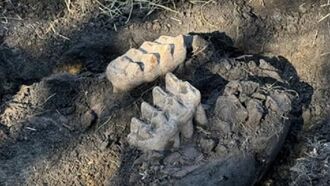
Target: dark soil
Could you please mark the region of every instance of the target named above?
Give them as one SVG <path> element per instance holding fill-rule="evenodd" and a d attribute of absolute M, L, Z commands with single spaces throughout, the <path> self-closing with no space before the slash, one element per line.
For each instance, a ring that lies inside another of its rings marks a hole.
<path fill-rule="evenodd" d="M 105 79 L 103 72 L 108 63 L 131 47 L 138 47 L 143 41 L 152 40 L 161 35 L 175 35 L 189 33 L 199 33 L 216 45 L 218 58 L 212 62 L 217 63 L 225 59 L 233 59 L 244 54 L 252 58 L 247 60 L 258 61 L 261 57 L 281 71 L 281 78 L 289 82 L 288 88 L 299 92 L 299 97 L 294 103 L 294 109 L 290 116 L 291 127 L 283 147 L 258 185 L 329 185 L 329 171 L 326 159 L 329 153 L 329 141 L 330 77 L 329 64 L 330 18 L 320 19 L 330 12 L 330 6 L 324 6 L 325 1 L 285 1 L 281 0 L 263 1 L 211 1 L 204 3 L 181 2 L 176 4 L 177 14 L 167 11 L 157 11 L 147 17 L 141 16 L 145 14 L 136 10 L 127 25 L 125 15 L 112 20 L 101 14 L 95 4 L 88 1 L 74 2 L 82 8 L 81 2 L 85 2 L 84 14 L 68 14 L 65 3 L 61 1 L 36 1 L 32 0 L 0 2 L 0 9 L 2 14 L 0 26 L 0 93 L 1 104 L 0 111 L 0 185 L 104 185 L 129 184 L 133 180 L 142 184 L 155 177 L 148 177 L 142 180 L 140 174 L 133 176 L 139 170 L 148 170 L 149 165 L 141 168 L 139 164 L 133 164 L 143 153 L 128 146 L 126 142 L 131 117 L 139 115 L 140 101 L 150 99 L 150 86 L 162 84 L 162 80 L 138 88 L 132 92 L 122 95 L 113 95 L 111 84 Z M 202 69 L 192 77 L 182 76 L 188 79 L 205 95 L 203 102 L 209 100 L 213 89 L 222 90 L 229 80 L 222 74 L 222 79 L 216 78 Z M 181 183 L 189 184 L 191 180 L 205 184 L 203 176 L 209 169 L 205 165 Z M 216 172 L 208 181 L 209 185 L 218 183 L 211 181 L 221 174 L 221 170 L 215 168 Z M 245 166 L 246 159 L 237 156 L 238 162 Z M 218 142 L 220 138 L 213 138 L 212 135 L 204 137 Z M 214 163 L 209 166 L 222 167 L 221 163 Z M 206 82 L 200 82 L 201 77 L 207 77 Z M 255 175 L 258 181 L 262 173 Z M 207 81 L 211 86 L 203 86 Z M 220 34 L 214 31 L 225 32 Z"/>

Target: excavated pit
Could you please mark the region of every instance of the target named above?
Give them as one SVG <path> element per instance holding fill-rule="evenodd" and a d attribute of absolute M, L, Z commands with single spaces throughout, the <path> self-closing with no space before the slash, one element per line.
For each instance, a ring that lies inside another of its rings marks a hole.
<path fill-rule="evenodd" d="M 279 152 L 291 126 L 301 117 L 302 106 L 307 104 L 309 94 L 305 90 L 308 85 L 300 81 L 293 67 L 283 57 L 267 57 L 240 53 L 226 42 L 218 40 L 217 34 L 202 34 L 203 39 L 193 44 L 197 45 L 187 50 L 187 59 L 172 72 L 181 80 L 187 81 L 201 92 L 201 103 L 206 112 L 208 123 L 201 125 L 193 124 L 194 131 L 191 139 L 182 138 L 178 147 L 159 151 L 141 151 L 128 144 L 127 136 L 130 132 L 130 118 L 140 116 L 140 106 L 143 101 L 152 103 L 152 90 L 156 85 L 165 89 L 164 77 L 160 77 L 154 81 L 143 84 L 125 93 L 113 93 L 113 87 L 104 74 L 85 73 L 76 75 L 62 74 L 55 74 L 29 86 L 22 86 L 18 92 L 1 105 L 0 152 L 0 184 L 34 183 L 63 184 L 77 184 L 82 180 L 86 183 L 113 185 L 250 185 L 259 181 Z M 60 180 L 55 179 L 60 175 L 67 175 Z M 79 161 L 78 165 L 72 162 Z"/>

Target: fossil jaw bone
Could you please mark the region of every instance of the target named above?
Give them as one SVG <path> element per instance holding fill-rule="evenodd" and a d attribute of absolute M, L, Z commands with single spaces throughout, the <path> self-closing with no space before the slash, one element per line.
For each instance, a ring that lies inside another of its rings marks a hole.
<path fill-rule="evenodd" d="M 206 118 L 205 112 L 200 102 L 201 100 L 201 95 L 198 90 L 187 82 L 180 80 L 171 73 L 167 73 L 165 77 L 166 91 L 165 91 L 159 87 L 155 87 L 152 92 L 154 107 L 145 102 L 141 104 L 141 120 L 134 118 L 131 121 L 131 130 L 128 136 L 128 141 L 131 145 L 136 146 L 143 150 L 156 150 L 161 151 L 173 147 L 178 147 L 180 143 L 179 133 L 185 138 L 191 138 L 193 134 L 193 118 L 197 116 L 199 118 Z"/>
<path fill-rule="evenodd" d="M 145 82 L 152 82 L 158 77 L 172 71 L 185 60 L 187 51 L 185 44 L 183 34 L 176 37 L 162 36 L 154 42 L 144 42 L 139 49 L 130 49 L 123 55 L 110 62 L 106 70 L 106 75 L 109 80 L 112 84 L 115 92 L 124 92 L 132 89 L 140 85 Z"/>

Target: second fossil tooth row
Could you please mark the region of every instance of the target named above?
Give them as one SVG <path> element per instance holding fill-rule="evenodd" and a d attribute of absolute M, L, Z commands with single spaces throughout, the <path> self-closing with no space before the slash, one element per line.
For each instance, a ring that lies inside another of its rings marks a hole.
<path fill-rule="evenodd" d="M 153 106 L 144 101 L 141 105 L 141 119 L 133 118 L 132 117 L 130 134 L 128 136 L 128 142 L 132 145 L 144 150 L 156 150 L 161 151 L 173 147 L 178 147 L 180 144 L 180 135 L 185 138 L 191 138 L 193 134 L 193 118 L 199 125 L 205 125 L 207 122 L 206 114 L 201 104 L 201 94 L 197 89 L 187 82 L 179 80 L 176 76 L 171 73 L 167 73 L 165 79 L 166 87 L 166 91 L 165 91 L 159 87 L 155 87 L 152 92 L 153 100 Z"/>

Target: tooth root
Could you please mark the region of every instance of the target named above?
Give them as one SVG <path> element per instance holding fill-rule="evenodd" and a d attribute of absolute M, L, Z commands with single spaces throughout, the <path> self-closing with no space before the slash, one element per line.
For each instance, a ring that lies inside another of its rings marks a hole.
<path fill-rule="evenodd" d="M 178 132 L 175 136 L 174 141 L 173 147 L 175 148 L 179 148 L 180 146 L 180 137 Z"/>
<path fill-rule="evenodd" d="M 181 126 L 181 132 L 183 137 L 187 138 L 191 138 L 193 134 L 193 124 L 192 120 L 189 120 L 186 124 Z"/>
<path fill-rule="evenodd" d="M 134 117 L 131 119 L 130 129 L 131 133 L 137 133 L 138 132 L 141 125 L 140 120 Z"/>
<path fill-rule="evenodd" d="M 201 126 L 205 126 L 208 122 L 208 120 L 204 109 L 202 105 L 203 104 L 199 104 L 196 109 L 196 111 L 194 117 L 195 120 L 197 124 Z"/>

